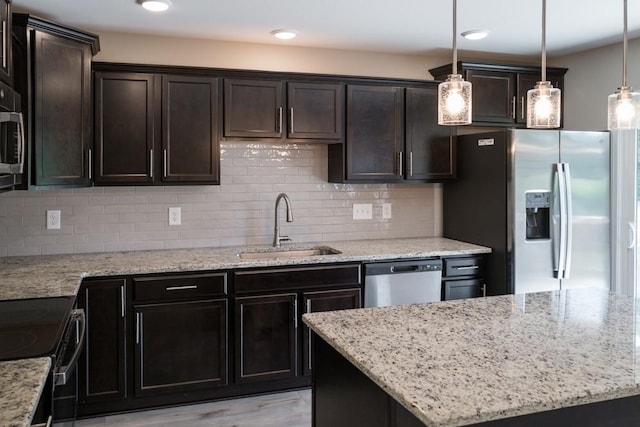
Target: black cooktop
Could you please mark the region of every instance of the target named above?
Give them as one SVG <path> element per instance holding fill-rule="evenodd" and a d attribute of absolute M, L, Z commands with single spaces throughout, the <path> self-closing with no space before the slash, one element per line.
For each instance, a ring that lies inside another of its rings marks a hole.
<path fill-rule="evenodd" d="M 48 356 L 55 353 L 57 345 L 61 341 L 62 335 L 68 322 L 75 298 L 71 296 L 67 297 L 61 297 L 26 299 L 0 301 L 0 360 L 10 360 L 44 356 Z"/>

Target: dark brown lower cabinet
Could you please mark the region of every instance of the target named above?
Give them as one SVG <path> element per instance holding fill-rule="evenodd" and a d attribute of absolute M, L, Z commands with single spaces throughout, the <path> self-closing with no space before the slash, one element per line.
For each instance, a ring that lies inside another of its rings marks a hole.
<path fill-rule="evenodd" d="M 293 293 L 286 294 L 257 296 L 235 298 L 235 349 L 236 383 L 279 379 L 297 376 L 297 328 L 298 324 L 297 303 L 297 294 Z"/>
<path fill-rule="evenodd" d="M 134 307 L 136 327 L 135 334 L 135 396 L 148 396 L 171 391 L 186 391 L 227 384 L 227 299 L 208 300 L 140 305 Z"/>
<path fill-rule="evenodd" d="M 80 415 L 82 415 L 82 408 L 86 408 L 95 403 L 111 402 L 125 399 L 127 395 L 126 380 L 126 336 L 125 332 L 126 304 L 126 279 L 106 279 L 102 280 L 84 280 L 78 298 L 78 307 L 85 310 L 86 318 L 86 336 L 85 347 L 78 364 L 78 400 L 80 404 Z"/>
<path fill-rule="evenodd" d="M 353 289 L 349 289 L 309 292 L 305 292 L 302 297 L 303 301 L 304 312 L 309 313 L 348 309 L 360 308 L 362 299 L 360 287 Z M 309 328 L 303 324 L 303 339 L 302 343 L 303 359 L 303 371 L 304 375 L 311 375 L 312 371 L 312 336 Z"/>

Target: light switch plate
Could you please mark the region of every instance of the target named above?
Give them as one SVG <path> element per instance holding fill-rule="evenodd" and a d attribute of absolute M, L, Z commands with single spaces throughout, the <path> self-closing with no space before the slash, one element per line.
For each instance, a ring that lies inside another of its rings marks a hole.
<path fill-rule="evenodd" d="M 181 208 L 179 207 L 169 207 L 169 225 L 181 225 Z"/>
<path fill-rule="evenodd" d="M 353 220 L 363 220 L 372 219 L 372 204 L 353 204 Z"/>
<path fill-rule="evenodd" d="M 46 227 L 48 229 L 60 229 L 61 227 L 61 211 L 59 210 L 47 210 L 47 214 Z"/>

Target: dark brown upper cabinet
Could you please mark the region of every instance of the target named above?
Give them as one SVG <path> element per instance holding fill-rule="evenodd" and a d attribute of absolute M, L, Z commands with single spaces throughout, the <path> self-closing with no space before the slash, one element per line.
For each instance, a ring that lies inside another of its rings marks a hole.
<path fill-rule="evenodd" d="M 251 79 L 239 79 L 225 78 L 224 83 L 224 123 L 223 136 L 227 138 L 258 138 L 308 140 L 340 140 L 343 134 L 342 125 L 343 86 L 339 84 L 300 82 L 285 82 L 281 80 Z"/>
<path fill-rule="evenodd" d="M 0 79 L 11 86 L 13 84 L 12 55 L 12 23 L 11 0 L 0 0 Z"/>
<path fill-rule="evenodd" d="M 107 71 L 95 71 L 95 89 L 96 171 L 95 184 L 100 185 L 207 184 L 219 184 L 220 174 L 219 162 L 220 158 L 218 136 L 218 79 L 214 77 L 115 71 L 111 69 Z"/>
<path fill-rule="evenodd" d="M 393 86 L 349 85 L 347 89 L 347 124 L 345 145 L 337 144 L 329 146 L 329 182 L 426 182 L 439 181 L 455 177 L 455 145 L 453 129 L 437 125 L 437 86 L 431 82 L 416 86 Z"/>
<path fill-rule="evenodd" d="M 541 68 L 536 66 L 508 65 L 474 62 L 461 62 L 457 63 L 458 71 L 464 79 L 472 83 L 473 98 L 472 103 L 472 116 L 473 124 L 480 125 L 503 126 L 524 126 L 526 122 L 526 99 L 527 91 L 535 86 L 536 82 L 541 79 Z M 560 68 L 547 68 L 547 79 L 557 88 L 563 88 L 565 74 L 568 69 Z M 448 74 L 452 73 L 452 63 L 438 68 L 431 69 L 430 72 L 436 80 L 446 80 Z"/>
<path fill-rule="evenodd" d="M 437 86 L 432 86 L 427 88 L 407 88 L 405 98 L 406 113 L 405 170 L 405 179 L 409 181 L 436 181 L 456 178 L 455 138 L 454 127 L 439 126 L 437 122 Z"/>
<path fill-rule="evenodd" d="M 13 14 L 13 69 L 15 89 L 21 96 L 27 142 L 26 179 L 23 178 L 24 188 L 37 187 L 43 188 L 89 186 L 91 182 L 92 113 L 91 58 L 100 50 L 97 36 L 24 14 Z"/>
<path fill-rule="evenodd" d="M 158 126 L 154 109 L 159 92 L 160 78 L 152 74 L 108 72 L 95 72 L 95 79 L 95 169 L 95 185 L 122 184 L 152 184 L 154 180 L 154 159 L 155 137 Z"/>

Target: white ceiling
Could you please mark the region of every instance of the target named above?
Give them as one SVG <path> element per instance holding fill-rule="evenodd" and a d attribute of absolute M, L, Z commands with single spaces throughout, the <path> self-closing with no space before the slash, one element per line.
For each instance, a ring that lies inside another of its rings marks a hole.
<path fill-rule="evenodd" d="M 107 31 L 139 33 L 245 42 L 425 55 L 441 55 L 451 49 L 452 15 L 452 0 L 173 0 L 173 6 L 165 13 L 152 13 L 145 10 L 133 0 L 13 0 L 14 9 L 96 33 Z M 458 33 L 471 29 L 487 29 L 491 32 L 485 40 L 471 42 L 458 37 L 458 48 L 462 51 L 488 52 L 509 55 L 534 55 L 540 52 L 541 34 L 541 0 L 458 0 Z M 622 0 L 547 0 L 547 50 L 549 56 L 558 56 L 621 41 L 622 25 Z M 640 34 L 640 2 L 631 0 L 629 4 L 629 24 L 630 38 Z M 299 37 L 289 41 L 278 41 L 269 34 L 276 28 L 291 28 L 298 31 Z"/>

